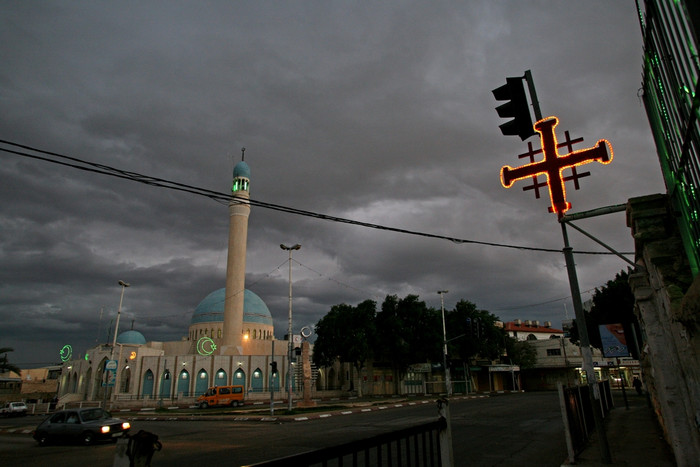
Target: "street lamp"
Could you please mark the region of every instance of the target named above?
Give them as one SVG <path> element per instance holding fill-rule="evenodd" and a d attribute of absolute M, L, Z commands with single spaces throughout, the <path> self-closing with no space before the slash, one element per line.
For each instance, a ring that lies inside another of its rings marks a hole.
<path fill-rule="evenodd" d="M 119 280 L 118 283 L 122 288 L 118 310 L 117 318 L 115 323 L 115 327 L 112 345 L 110 353 L 110 361 L 114 361 L 114 350 L 116 346 L 116 343 L 119 325 L 120 316 L 124 293 L 125 288 L 131 285 L 121 280 Z M 105 362 L 104 375 L 104 393 L 103 395 L 104 407 L 106 410 L 106 403 L 109 379 L 108 381 L 108 375 L 107 366 L 109 362 Z M 115 384 L 116 382 L 116 377 L 119 368 L 115 368 Z"/>
<path fill-rule="evenodd" d="M 292 411 L 292 364 L 291 366 L 293 348 L 292 339 L 292 251 L 301 249 L 301 244 L 296 244 L 290 247 L 280 243 L 280 248 L 289 252 L 289 314 L 288 321 L 289 319 L 288 328 L 288 365 L 287 378 L 288 400 L 288 410 Z"/>
<path fill-rule="evenodd" d="M 444 294 L 449 292 L 447 290 L 441 290 L 436 292 L 441 296 L 442 331 L 443 329 L 443 362 L 445 373 L 445 381 L 447 396 L 450 397 L 452 393 L 451 383 L 450 378 L 450 373 L 447 360 L 448 354 L 447 346 L 446 329 L 445 321 L 444 304 Z"/>
<path fill-rule="evenodd" d="M 117 317 L 115 325 L 115 329 L 112 346 L 110 358 L 113 360 L 114 353 L 114 349 L 116 345 L 117 336 L 119 327 L 120 316 L 123 299 L 125 289 L 131 285 L 119 279 L 118 283 L 122 288 L 119 305 Z"/>

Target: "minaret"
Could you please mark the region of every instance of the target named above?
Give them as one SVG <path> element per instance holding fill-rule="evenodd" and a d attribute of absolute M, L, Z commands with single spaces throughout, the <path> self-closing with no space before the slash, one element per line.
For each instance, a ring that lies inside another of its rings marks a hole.
<path fill-rule="evenodd" d="M 242 355 L 244 300 L 248 221 L 250 210 L 249 198 L 250 168 L 244 160 L 244 148 L 242 148 L 242 160 L 234 167 L 232 191 L 234 197 L 229 204 L 230 225 L 229 230 L 227 269 L 226 278 L 226 294 L 224 308 L 224 318 L 221 354 L 232 355 Z"/>

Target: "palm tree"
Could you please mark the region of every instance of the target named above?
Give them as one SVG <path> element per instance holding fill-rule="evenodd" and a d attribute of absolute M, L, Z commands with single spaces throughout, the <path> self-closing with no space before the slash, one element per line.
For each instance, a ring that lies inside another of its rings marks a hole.
<path fill-rule="evenodd" d="M 7 358 L 7 352 L 11 352 L 15 349 L 7 347 L 0 347 L 0 363 L 0 374 L 9 372 L 13 372 L 20 376 L 21 372 L 21 369 L 15 365 L 9 362 Z"/>

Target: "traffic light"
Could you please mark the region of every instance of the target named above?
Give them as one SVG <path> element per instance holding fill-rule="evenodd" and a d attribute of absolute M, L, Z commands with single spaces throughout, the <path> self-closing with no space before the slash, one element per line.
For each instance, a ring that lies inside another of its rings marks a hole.
<path fill-rule="evenodd" d="M 497 101 L 509 101 L 495 108 L 499 116 L 505 118 L 511 118 L 513 119 L 498 126 L 504 135 L 518 135 L 523 141 L 536 134 L 533 128 L 533 123 L 530 115 L 529 106 L 521 77 L 507 77 L 506 84 L 492 91 Z"/>
<path fill-rule="evenodd" d="M 277 363 L 278 362 L 274 361 L 270 363 L 271 368 L 271 372 L 273 373 L 277 372 Z"/>

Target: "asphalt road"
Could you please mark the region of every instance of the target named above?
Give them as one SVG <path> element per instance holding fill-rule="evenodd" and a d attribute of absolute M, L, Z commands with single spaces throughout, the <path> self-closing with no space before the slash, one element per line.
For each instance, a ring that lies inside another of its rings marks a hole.
<path fill-rule="evenodd" d="M 169 465 L 238 466 L 343 443 L 433 420 L 438 416 L 435 403 L 400 406 L 391 402 L 369 411 L 356 410 L 350 415 L 346 410 L 318 414 L 306 421 L 234 421 L 132 420 L 132 433 L 142 429 L 158 434 L 164 449 L 154 455 L 153 467 Z M 503 395 L 477 399 L 456 399 L 450 403 L 455 464 L 459 466 L 559 466 L 567 455 L 557 394 L 553 392 Z M 115 448 L 113 444 L 90 446 L 50 446 L 39 448 L 28 434 L 5 434 L 0 437 L 0 458 L 5 466 L 112 466 Z M 39 422 L 39 416 L 3 420 L 0 425 L 32 426 Z"/>

